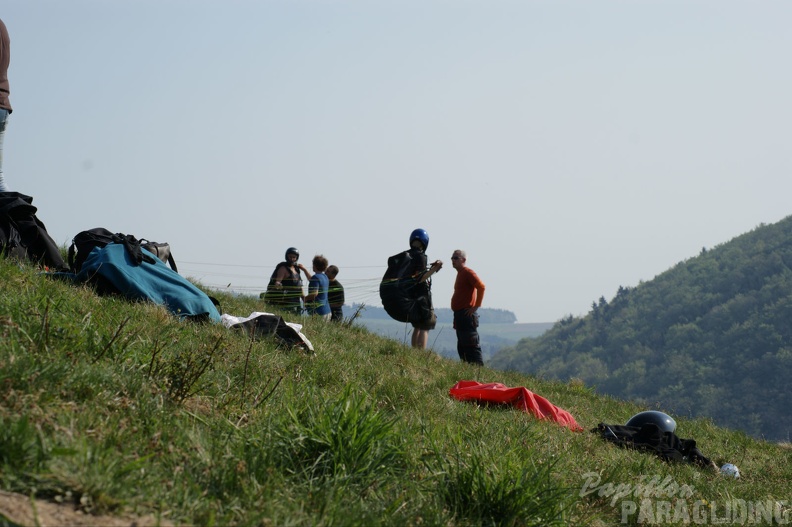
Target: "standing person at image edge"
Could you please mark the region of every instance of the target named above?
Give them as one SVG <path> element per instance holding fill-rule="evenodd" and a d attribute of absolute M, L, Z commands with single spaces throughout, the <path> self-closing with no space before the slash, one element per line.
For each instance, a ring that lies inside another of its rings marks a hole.
<path fill-rule="evenodd" d="M 409 274 L 414 277 L 417 282 L 414 288 L 414 297 L 421 315 L 420 320 L 412 321 L 413 331 L 411 343 L 414 348 L 426 348 L 428 343 L 428 332 L 436 327 L 437 319 L 433 309 L 431 294 L 431 283 L 428 279 L 442 268 L 442 261 L 436 260 L 427 270 L 428 258 L 425 252 L 428 247 L 429 239 L 428 233 L 423 229 L 416 229 L 411 233 L 409 242 L 410 246 L 409 254 L 413 265 Z"/>
<path fill-rule="evenodd" d="M 455 250 L 451 258 L 453 267 L 457 272 L 451 303 L 451 308 L 454 314 L 454 326 L 457 336 L 457 349 L 461 361 L 483 366 L 482 354 L 479 335 L 477 330 L 479 322 L 478 308 L 482 305 L 485 289 L 485 285 L 474 271 L 466 266 L 466 252 L 461 250 Z"/>
<path fill-rule="evenodd" d="M 3 162 L 3 143 L 8 117 L 12 112 L 12 108 L 9 99 L 10 91 L 7 73 L 10 61 L 10 39 L 5 25 L 0 18 L 0 192 L 6 192 L 8 189 L 4 179 L 2 166 Z"/>

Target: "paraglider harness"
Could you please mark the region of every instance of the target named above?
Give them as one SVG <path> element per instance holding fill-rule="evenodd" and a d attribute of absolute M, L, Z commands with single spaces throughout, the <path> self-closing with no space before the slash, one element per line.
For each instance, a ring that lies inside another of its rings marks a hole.
<path fill-rule="evenodd" d="M 278 264 L 272 274 L 263 298 L 267 304 L 285 309 L 292 310 L 298 314 L 302 313 L 303 308 L 301 304 L 302 281 L 299 269 L 293 271 L 289 270 L 289 277 L 281 281 L 281 287 L 276 286 L 277 276 L 282 267 L 291 267 L 291 265 L 287 260 Z"/>
<path fill-rule="evenodd" d="M 426 266 L 417 272 L 410 274 L 411 270 L 415 267 L 415 261 L 418 256 L 423 256 L 423 252 L 411 248 L 388 258 L 388 266 L 380 285 L 380 296 L 384 309 L 394 319 L 401 322 L 419 323 L 432 316 L 431 289 L 431 278 L 421 283 L 420 278 L 427 272 Z"/>

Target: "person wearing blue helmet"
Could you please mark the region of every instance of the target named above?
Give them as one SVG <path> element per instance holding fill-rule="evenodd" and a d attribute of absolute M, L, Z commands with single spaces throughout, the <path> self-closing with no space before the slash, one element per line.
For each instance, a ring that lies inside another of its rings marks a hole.
<path fill-rule="evenodd" d="M 416 303 L 415 317 L 410 320 L 413 327 L 411 343 L 414 348 L 426 348 L 428 343 L 428 332 L 436 327 L 437 319 L 433 309 L 431 294 L 431 276 L 440 270 L 443 264 L 440 260 L 436 260 L 430 267 L 428 263 L 428 258 L 425 252 L 428 248 L 429 236 L 426 230 L 418 228 L 412 231 L 409 241 L 409 254 L 413 265 L 408 274 L 416 280 L 417 284 L 413 289 L 413 297 Z"/>

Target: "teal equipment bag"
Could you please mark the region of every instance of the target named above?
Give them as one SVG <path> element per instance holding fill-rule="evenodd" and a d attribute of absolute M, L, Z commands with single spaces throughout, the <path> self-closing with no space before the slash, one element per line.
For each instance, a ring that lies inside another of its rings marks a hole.
<path fill-rule="evenodd" d="M 221 318 L 214 301 L 205 293 L 145 249 L 141 249 L 145 258 L 140 262 L 136 261 L 124 245 L 120 243 L 111 243 L 101 247 L 94 247 L 84 260 L 79 271 L 74 277 L 76 281 L 93 283 L 100 294 L 116 293 L 132 300 L 150 301 L 164 306 L 172 313 L 180 318 L 220 322 Z"/>

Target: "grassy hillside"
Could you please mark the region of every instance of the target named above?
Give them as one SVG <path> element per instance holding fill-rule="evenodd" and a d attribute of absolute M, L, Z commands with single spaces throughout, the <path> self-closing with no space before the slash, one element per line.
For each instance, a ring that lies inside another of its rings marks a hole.
<path fill-rule="evenodd" d="M 366 329 L 302 318 L 303 332 L 315 346 L 314 354 L 280 345 L 274 338 L 255 339 L 221 326 L 180 322 L 158 306 L 97 297 L 91 289 L 52 280 L 36 270 L 0 260 L 0 517 L 27 525 L 42 525 L 41 515 L 59 502 L 63 513 L 79 511 L 80 525 L 110 525 L 113 518 L 137 518 L 138 524 L 213 525 L 406 525 L 456 526 L 501 525 L 607 525 L 652 520 L 659 524 L 691 517 L 720 518 L 739 504 L 762 524 L 776 516 L 786 522 L 792 466 L 789 449 L 715 427 L 710 421 L 679 419 L 679 436 L 696 439 L 701 450 L 718 462 L 736 462 L 743 474 L 739 480 L 687 464 L 667 464 L 648 454 L 617 448 L 588 431 L 578 433 L 511 408 L 456 402 L 447 393 L 462 378 L 524 386 L 570 412 L 587 431 L 598 423 L 624 423 L 641 406 L 596 395 L 583 385 L 542 381 L 525 375 L 473 367 L 369 333 Z M 251 300 L 220 296 L 224 312 L 244 316 L 262 307 Z M 36 520 L 16 520 L 20 496 Z"/>
<path fill-rule="evenodd" d="M 578 378 L 601 393 L 632 400 L 659 403 L 681 414 L 713 417 L 716 423 L 769 439 L 788 441 L 792 432 L 792 392 L 789 388 L 792 366 L 792 216 L 772 225 L 764 225 L 685 261 L 652 279 L 632 288 L 621 288 L 610 301 L 601 298 L 584 318 L 567 317 L 537 339 L 526 340 L 495 355 L 489 365 L 501 369 L 512 369 L 561 380 Z"/>

